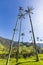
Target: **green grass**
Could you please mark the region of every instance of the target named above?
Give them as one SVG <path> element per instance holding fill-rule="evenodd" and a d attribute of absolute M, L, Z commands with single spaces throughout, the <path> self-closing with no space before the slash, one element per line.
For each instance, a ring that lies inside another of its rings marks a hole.
<path fill-rule="evenodd" d="M 43 65 L 43 54 L 39 54 L 39 61 L 37 63 L 35 60 L 35 56 L 29 58 L 23 59 L 25 58 L 20 58 L 18 62 L 19 64 L 20 65 Z M 15 58 L 11 58 L 9 61 L 9 65 L 15 65 L 16 63 L 16 59 Z M 0 65 L 6 65 L 6 59 L 0 59 Z"/>
<path fill-rule="evenodd" d="M 34 56 L 29 57 L 24 59 L 25 58 L 20 58 L 18 62 L 19 64 L 20 65 L 43 65 L 43 54 L 39 54 L 39 60 L 40 61 L 36 62 L 36 57 Z M 29 52 L 35 51 L 32 46 L 30 47 L 23 46 L 22 48 L 21 46 L 19 52 L 21 53 L 22 50 L 23 52 L 24 53 L 25 50 L 27 54 L 28 53 L 31 53 Z M 9 61 L 9 65 L 15 65 L 16 63 L 16 59 L 15 58 L 11 58 Z M 0 44 L 0 49 L 3 50 L 4 48 L 4 51 L 0 51 L 0 54 L 4 54 L 5 52 L 5 54 L 9 52 L 6 51 L 6 48 L 1 45 Z M 6 60 L 8 59 L 0 59 L 0 65 L 6 65 Z M 14 52 L 15 52 L 15 51 L 14 50 Z M 24 51 L 23 51 L 23 50 L 24 50 Z"/>
<path fill-rule="evenodd" d="M 7 48 L 0 43 L 0 54 L 7 54 L 8 53 Z"/>

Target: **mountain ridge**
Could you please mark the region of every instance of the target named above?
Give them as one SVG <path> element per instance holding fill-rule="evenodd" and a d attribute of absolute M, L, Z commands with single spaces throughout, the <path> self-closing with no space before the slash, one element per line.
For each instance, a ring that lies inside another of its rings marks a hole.
<path fill-rule="evenodd" d="M 6 47 L 9 48 L 12 42 L 12 40 L 1 37 L 0 38 L 0 43 Z M 29 46 L 33 44 L 31 42 L 31 44 L 27 42 L 21 43 L 20 41 L 21 44 L 19 45 L 24 45 Z M 41 43 L 37 43 L 38 46 L 42 48 L 43 48 L 43 44 Z M 16 41 L 15 40 L 13 46 L 16 46 L 18 42 Z"/>

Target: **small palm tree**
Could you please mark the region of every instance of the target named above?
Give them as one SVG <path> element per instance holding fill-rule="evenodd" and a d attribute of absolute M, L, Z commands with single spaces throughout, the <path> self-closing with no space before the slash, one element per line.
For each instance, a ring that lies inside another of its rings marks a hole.
<path fill-rule="evenodd" d="M 39 40 L 42 41 L 42 39 Z"/>
<path fill-rule="evenodd" d="M 37 41 L 39 41 L 39 37 L 37 37 Z"/>
<path fill-rule="evenodd" d="M 23 39 L 24 33 L 21 33 L 22 38 L 22 42 L 23 44 Z"/>
<path fill-rule="evenodd" d="M 29 33 L 32 33 L 32 31 L 29 31 Z"/>
<path fill-rule="evenodd" d="M 31 7 L 29 9 L 29 6 L 27 10 L 25 10 L 26 14 L 30 15 L 29 16 L 31 27 L 33 37 L 34 45 L 36 52 L 36 61 L 40 60 L 38 58 L 38 54 L 36 46 L 36 44 L 34 32 L 32 23 L 31 14 L 33 14 L 32 10 L 34 9 Z"/>

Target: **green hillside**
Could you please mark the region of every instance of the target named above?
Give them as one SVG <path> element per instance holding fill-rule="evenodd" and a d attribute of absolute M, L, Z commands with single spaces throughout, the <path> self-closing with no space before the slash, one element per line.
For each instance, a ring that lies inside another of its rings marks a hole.
<path fill-rule="evenodd" d="M 5 55 L 8 51 L 6 47 L 0 43 L 0 54 L 4 54 L 5 52 Z"/>
<path fill-rule="evenodd" d="M 0 50 L 5 49 L 5 48 L 0 42 Z"/>
<path fill-rule="evenodd" d="M 43 54 L 38 53 L 40 54 L 38 54 L 39 58 L 39 60 L 40 61 L 36 62 L 36 55 L 32 55 L 27 57 L 26 55 L 26 59 L 25 57 L 24 59 L 22 55 L 25 54 L 32 53 L 36 51 L 34 50 L 33 46 L 26 47 L 28 46 L 24 45 L 24 46 L 20 46 L 19 49 L 19 53 L 21 54 L 20 56 L 22 57 L 19 58 L 18 65 L 43 65 Z M 0 54 L 6 54 L 7 53 L 8 55 L 8 52 L 5 46 L 3 46 L 0 42 Z M 16 65 L 16 58 L 14 56 L 13 58 L 11 57 L 9 61 L 9 65 Z M 0 58 L 0 65 L 6 65 L 6 62 L 7 58 Z M 17 49 L 17 46 L 13 47 L 12 53 L 15 53 Z M 22 52 L 23 53 L 21 53 L 21 52 Z"/>
<path fill-rule="evenodd" d="M 18 65 L 33 65 L 31 64 L 36 65 L 43 65 L 43 53 L 40 53 L 41 49 L 38 45 L 37 48 L 37 49 L 39 53 L 38 52 L 39 60 L 37 63 L 36 60 L 35 49 L 34 49 L 32 44 L 27 45 L 25 44 L 20 43 L 21 45 L 19 47 L 19 58 Z M 6 65 L 6 61 L 8 56 L 9 47 L 7 46 L 10 46 L 11 40 L 3 38 L 0 38 L 0 65 Z M 15 43 L 12 50 L 10 61 L 9 59 L 9 65 L 15 65 L 16 63 L 16 57 L 15 59 L 16 55 L 17 47 L 17 42 L 15 46 Z M 28 43 L 27 42 L 27 44 L 28 44 Z M 7 55 L 7 56 L 6 57 L 6 55 Z M 24 58 L 24 56 L 25 56 L 25 57 Z"/>

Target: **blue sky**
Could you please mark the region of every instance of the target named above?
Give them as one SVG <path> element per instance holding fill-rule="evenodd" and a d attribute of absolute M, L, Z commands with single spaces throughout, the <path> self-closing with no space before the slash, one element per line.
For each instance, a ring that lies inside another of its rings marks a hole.
<path fill-rule="evenodd" d="M 34 14 L 30 16 L 32 16 L 32 21 L 34 29 L 35 37 L 36 38 L 37 37 L 41 37 L 39 38 L 43 39 L 43 0 L 0 0 L 0 36 L 3 36 L 1 37 L 12 39 L 13 31 L 13 29 L 15 25 L 18 13 L 18 7 L 21 6 L 25 9 L 24 10 L 29 6 L 34 8 L 33 13 L 34 11 Z M 30 25 L 28 15 L 27 15 L 25 19 L 26 20 L 22 20 L 22 32 L 26 33 L 25 34 L 24 39 L 24 41 L 29 41 L 30 39 L 30 35 L 32 34 L 29 34 L 29 30 L 31 30 L 30 27 Z M 17 40 L 18 38 L 18 36 L 17 31 L 14 39 Z M 17 27 L 19 28 L 19 22 Z"/>

